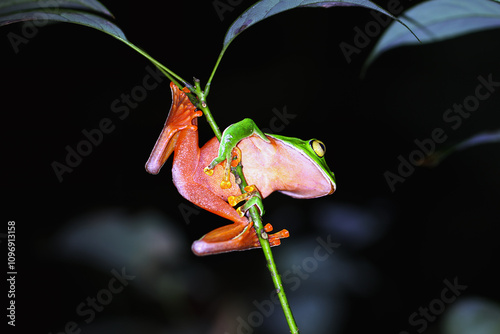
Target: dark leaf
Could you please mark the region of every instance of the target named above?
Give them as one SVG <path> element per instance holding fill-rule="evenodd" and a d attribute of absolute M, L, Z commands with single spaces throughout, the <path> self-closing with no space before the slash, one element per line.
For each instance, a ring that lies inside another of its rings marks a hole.
<path fill-rule="evenodd" d="M 50 21 L 72 23 L 78 24 L 94 28 L 126 42 L 126 38 L 123 32 L 113 23 L 106 19 L 94 14 L 87 13 L 68 10 L 45 10 L 43 11 L 35 11 L 15 13 L 0 17 L 0 26 L 23 21 Z"/>
<path fill-rule="evenodd" d="M 93 28 L 106 33 L 118 39 L 148 59 L 164 73 L 169 78 L 175 82 L 176 79 L 184 83 L 185 81 L 153 58 L 143 50 L 127 40 L 126 36 L 121 29 L 106 17 L 112 17 L 112 15 L 100 2 L 93 0 L 9 0 L 0 2 L 0 26 L 26 21 L 51 22 L 61 22 L 77 24 Z"/>
<path fill-rule="evenodd" d="M 224 39 L 223 50 L 225 50 L 235 37 L 252 25 L 274 15 L 291 9 L 303 7 L 321 7 L 326 8 L 336 6 L 359 6 L 368 8 L 382 13 L 394 19 L 397 19 L 395 17 L 385 10 L 371 1 L 361 0 L 333 0 L 329 1 L 311 0 L 263 0 L 258 2 L 248 9 L 239 17 L 235 20 L 228 30 Z"/>
<path fill-rule="evenodd" d="M 40 0 L 36 1 L 32 0 L 7 0 L 0 2 L 0 16 L 23 11 L 43 11 L 49 9 L 69 9 L 96 12 L 108 16 L 112 16 L 108 9 L 99 2 L 94 0 Z"/>
<path fill-rule="evenodd" d="M 431 0 L 418 5 L 408 10 L 400 17 L 419 38 L 422 43 L 426 43 L 435 42 L 483 30 L 491 29 L 500 27 L 500 1 L 496 0 Z M 384 33 L 373 50 L 365 63 L 364 68 L 368 67 L 375 59 L 387 50 L 404 45 L 418 44 L 418 42 L 407 29 L 404 29 L 401 25 L 392 23 Z"/>

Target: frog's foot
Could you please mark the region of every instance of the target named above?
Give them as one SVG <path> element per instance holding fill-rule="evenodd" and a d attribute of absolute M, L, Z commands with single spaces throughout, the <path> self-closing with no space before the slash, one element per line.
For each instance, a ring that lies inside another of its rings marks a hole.
<path fill-rule="evenodd" d="M 186 130 L 197 131 L 197 127 L 195 118 L 202 116 L 202 112 L 193 105 L 185 93 L 190 91 L 186 88 L 180 90 L 175 84 L 171 83 L 170 86 L 172 93 L 172 105 L 161 133 L 145 166 L 147 171 L 152 174 L 157 174 L 171 153 L 174 151 L 178 136 L 180 130 Z"/>
<path fill-rule="evenodd" d="M 289 237 L 289 231 L 285 229 L 282 230 L 276 233 L 270 234 L 266 234 L 272 231 L 273 229 L 272 225 L 268 223 L 264 227 L 264 231 L 266 231 L 261 233 L 267 233 L 262 237 L 266 238 L 266 235 L 271 246 L 271 247 L 280 245 L 281 243 L 280 239 L 287 238 Z M 260 246 L 260 241 L 259 244 Z"/>
<path fill-rule="evenodd" d="M 209 176 L 213 175 L 213 170 L 215 166 L 224 161 L 225 161 L 224 169 L 223 178 L 219 186 L 223 189 L 227 189 L 231 188 L 230 175 L 231 167 L 236 167 L 240 163 L 241 159 L 241 150 L 235 146 L 231 151 L 224 152 L 220 154 L 217 158 L 213 159 L 211 163 L 206 167 L 204 168 L 204 172 Z"/>
<path fill-rule="evenodd" d="M 246 224 L 236 223 L 229 225 L 223 226 L 212 231 L 193 243 L 192 250 L 196 255 L 200 256 L 216 254 L 234 251 L 248 250 L 261 247 L 260 244 L 259 239 L 253 227 L 253 222 Z M 268 223 L 265 228 L 264 237 L 268 239 L 271 246 L 277 246 L 281 244 L 280 239 L 290 236 L 287 230 L 285 230 L 267 236 L 267 232 L 272 231 L 272 226 Z"/>
<path fill-rule="evenodd" d="M 260 215 L 263 216 L 265 212 L 262 201 L 262 197 L 259 191 L 255 185 L 252 185 L 244 187 L 245 193 L 237 196 L 228 196 L 228 202 L 231 206 L 235 206 L 239 203 L 246 200 L 245 204 L 237 208 L 236 210 L 242 218 L 246 212 L 253 206 L 256 206 L 260 212 Z"/>

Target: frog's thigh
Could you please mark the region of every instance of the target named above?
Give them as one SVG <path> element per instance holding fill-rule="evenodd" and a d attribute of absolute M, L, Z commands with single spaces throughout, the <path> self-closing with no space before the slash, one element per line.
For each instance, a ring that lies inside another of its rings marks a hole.
<path fill-rule="evenodd" d="M 182 196 L 194 204 L 206 210 L 236 223 L 244 224 L 245 225 L 249 223 L 246 217 L 240 217 L 234 208 L 231 206 L 219 196 L 215 194 L 209 189 L 197 183 L 191 183 L 185 182 L 180 184 L 176 182 L 176 186 Z"/>

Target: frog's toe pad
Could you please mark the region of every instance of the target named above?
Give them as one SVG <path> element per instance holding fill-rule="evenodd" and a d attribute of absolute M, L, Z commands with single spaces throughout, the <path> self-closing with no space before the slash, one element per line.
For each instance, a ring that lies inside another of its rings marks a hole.
<path fill-rule="evenodd" d="M 290 234 L 288 230 L 284 229 L 276 233 L 267 235 L 267 238 L 271 247 L 277 246 L 281 244 L 281 240 L 280 239 L 288 238 Z M 256 236 L 255 245 L 254 243 L 255 248 L 257 248 L 261 247 L 260 242 Z M 264 229 L 269 226 L 271 226 L 271 230 L 272 230 L 272 226 L 270 224 L 266 224 L 265 228 Z M 264 230 L 268 233 L 270 231 Z"/>
<path fill-rule="evenodd" d="M 271 245 L 272 246 L 273 246 L 273 242 L 278 241 L 280 241 L 280 239 L 288 238 L 290 235 L 288 230 L 284 229 L 276 233 L 268 235 L 269 241 Z M 281 243 L 279 242 L 276 244 L 278 245 Z"/>
<path fill-rule="evenodd" d="M 221 181 L 220 185 L 221 189 L 229 189 L 233 186 L 232 185 L 230 181 L 223 181 L 225 180 Z"/>

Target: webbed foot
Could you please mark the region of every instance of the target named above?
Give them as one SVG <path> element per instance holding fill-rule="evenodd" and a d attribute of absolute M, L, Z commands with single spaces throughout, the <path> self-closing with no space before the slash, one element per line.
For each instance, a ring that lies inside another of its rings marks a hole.
<path fill-rule="evenodd" d="M 245 224 L 236 223 L 229 225 L 223 226 L 212 231 L 193 243 L 192 250 L 196 255 L 200 256 L 216 254 L 234 251 L 248 250 L 261 247 L 260 242 L 252 223 L 252 222 Z M 265 233 L 264 237 L 268 239 L 271 246 L 277 246 L 281 244 L 281 240 L 280 239 L 289 237 L 289 232 L 286 230 L 282 230 L 276 233 L 268 235 L 267 233 L 272 231 L 272 227 L 269 223 L 264 227 Z"/>

